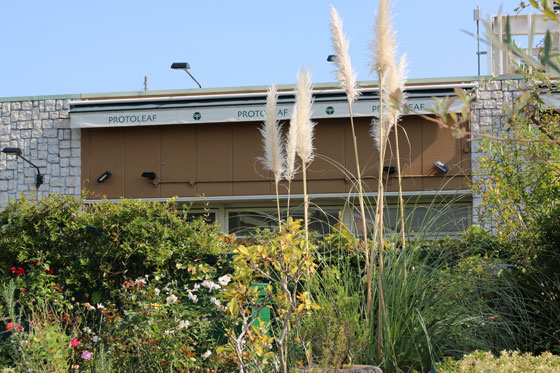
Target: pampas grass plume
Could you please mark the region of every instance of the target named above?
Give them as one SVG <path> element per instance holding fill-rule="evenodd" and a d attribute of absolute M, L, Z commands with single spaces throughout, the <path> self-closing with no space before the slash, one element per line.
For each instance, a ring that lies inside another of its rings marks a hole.
<path fill-rule="evenodd" d="M 379 7 L 373 31 L 374 33 L 374 39 L 372 42 L 371 48 L 373 53 L 373 60 L 371 66 L 371 73 L 376 73 L 380 75 L 384 74 L 394 62 L 396 53 L 395 36 L 392 26 L 392 21 L 390 13 L 390 6 L 388 0 L 379 0 Z"/>
<path fill-rule="evenodd" d="M 336 57 L 334 61 L 336 66 L 335 74 L 336 78 L 346 92 L 349 101 L 353 102 L 359 94 L 356 82 L 356 74 L 352 69 L 351 63 L 348 50 L 349 48 L 349 44 L 343 32 L 343 24 L 335 8 L 331 4 L 330 9 L 331 22 L 330 20 L 331 38 Z"/>
<path fill-rule="evenodd" d="M 295 165 L 295 161 L 297 153 L 297 142 L 298 138 L 297 129 L 297 118 L 298 114 L 297 105 L 294 105 L 291 118 L 285 147 L 286 151 L 286 165 L 284 171 L 285 179 L 289 181 L 293 180 L 294 177 L 297 170 Z"/>
<path fill-rule="evenodd" d="M 297 128 L 297 152 L 301 159 L 304 165 L 312 162 L 313 158 L 313 132 L 315 123 L 311 122 L 312 89 L 310 68 L 306 70 L 302 66 L 302 70 L 298 74 L 298 78 L 296 92 L 296 114 L 295 116 Z"/>
<path fill-rule="evenodd" d="M 402 113 L 402 107 L 406 98 L 404 91 L 407 71 L 406 55 L 402 55 L 398 65 L 392 64 L 387 71 L 387 75 L 382 92 L 384 97 L 383 100 L 389 104 L 385 106 L 383 116 L 383 139 L 380 138 L 379 119 L 375 118 L 372 120 L 371 133 L 377 149 L 381 150 L 381 143 L 385 144 L 391 130 L 399 121 Z"/>
<path fill-rule="evenodd" d="M 274 173 L 275 183 L 277 183 L 281 180 L 284 169 L 284 163 L 283 146 L 281 138 L 281 127 L 278 122 L 276 116 L 277 90 L 276 84 L 275 83 L 269 88 L 267 96 L 266 115 L 264 123 L 260 130 L 263 139 L 264 157 L 262 160 L 264 168 Z"/>

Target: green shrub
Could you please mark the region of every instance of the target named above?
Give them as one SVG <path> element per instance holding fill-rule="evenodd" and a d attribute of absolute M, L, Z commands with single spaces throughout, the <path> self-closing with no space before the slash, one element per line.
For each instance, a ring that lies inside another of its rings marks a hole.
<path fill-rule="evenodd" d="M 436 363 L 437 371 L 441 373 L 452 373 L 456 372 L 467 373 L 479 373 L 486 372 L 490 373 L 497 372 L 520 372 L 535 373 L 540 372 L 544 373 L 555 372 L 560 372 L 560 357 L 547 352 L 538 356 L 534 356 L 528 353 L 522 354 L 517 351 L 502 351 L 499 357 L 494 356 L 491 352 L 476 351 L 458 360 L 447 359 L 442 363 Z"/>
<path fill-rule="evenodd" d="M 9 269 L 13 267 L 24 269 L 27 288 L 35 290 L 33 283 L 39 281 L 51 283 L 79 300 L 96 303 L 108 296 L 127 279 L 159 274 L 183 283 L 217 277 L 219 270 L 227 263 L 221 255 L 227 247 L 217 226 L 200 219 L 190 222 L 186 221 L 184 211 L 178 209 L 174 202 L 144 202 L 133 200 L 124 200 L 118 203 L 101 203 L 85 206 L 79 198 L 55 195 L 36 201 L 23 198 L 10 203 L 8 207 L 0 212 L 0 277 L 7 280 L 16 276 Z M 37 266 L 46 271 L 49 279 L 27 276 Z"/>

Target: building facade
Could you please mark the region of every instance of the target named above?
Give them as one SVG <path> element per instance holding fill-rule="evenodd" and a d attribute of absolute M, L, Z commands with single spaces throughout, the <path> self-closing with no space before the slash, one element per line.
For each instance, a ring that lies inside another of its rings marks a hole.
<path fill-rule="evenodd" d="M 276 218 L 274 184 L 270 173 L 264 170 L 259 160 L 263 153 L 259 128 L 263 122 L 267 87 L 243 87 L 228 89 L 201 89 L 178 91 L 152 91 L 43 97 L 1 98 L 0 148 L 19 147 L 22 155 L 38 166 L 44 177 L 44 184 L 35 190 L 35 169 L 13 155 L 1 154 L 0 159 L 0 209 L 11 199 L 35 193 L 40 197 L 52 193 L 78 195 L 83 192 L 88 202 L 134 198 L 164 200 L 173 197 L 194 215 L 203 214 L 219 223 L 224 232 L 243 234 L 255 227 L 271 225 Z M 454 96 L 454 87 L 477 88 L 469 129 L 475 132 L 500 120 L 503 102 L 512 102 L 521 92 L 513 81 L 497 80 L 478 87 L 475 78 L 412 80 L 406 86 L 409 110 L 399 125 L 399 143 L 403 174 L 403 188 L 409 212 L 415 211 L 409 222 L 412 230 L 418 230 L 429 221 L 437 232 L 452 233 L 463 229 L 473 222 L 473 209 L 480 201 L 469 188 L 473 167 L 480 155 L 476 138 L 457 139 L 446 129 L 438 126 L 425 118 L 438 98 Z M 351 227 L 361 218 L 354 207 L 356 193 L 354 152 L 345 94 L 334 84 L 316 84 L 314 89 L 313 120 L 315 124 L 315 159 L 308 168 L 308 189 L 313 207 L 313 227 L 321 232 L 339 216 Z M 375 203 L 379 155 L 369 134 L 372 120 L 379 112 L 378 90 L 374 82 L 363 82 L 362 94 L 353 106 L 360 162 L 366 195 L 371 204 Z M 396 226 L 397 177 L 394 172 L 396 143 L 393 135 L 383 164 L 387 187 L 389 225 Z M 277 115 L 286 133 L 295 97 L 292 86 L 279 86 Z M 302 182 L 299 174 L 288 191 L 287 182 L 280 183 L 281 204 L 287 206 L 289 194 L 292 216 L 301 212 Z M 437 161 L 449 167 L 447 173 L 434 165 Z M 452 105 L 452 111 L 461 109 L 458 102 Z"/>

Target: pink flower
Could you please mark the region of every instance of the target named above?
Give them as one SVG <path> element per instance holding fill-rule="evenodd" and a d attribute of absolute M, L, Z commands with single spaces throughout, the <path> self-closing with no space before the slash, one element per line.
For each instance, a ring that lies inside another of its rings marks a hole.
<path fill-rule="evenodd" d="M 212 353 L 210 350 L 207 350 L 203 355 L 202 353 L 202 357 L 205 359 L 209 357 Z"/>
<path fill-rule="evenodd" d="M 71 346 L 74 347 L 75 347 L 79 346 L 79 342 L 77 338 L 74 338 L 71 342 Z"/>
<path fill-rule="evenodd" d="M 85 360 L 89 360 L 90 359 L 92 355 L 90 351 L 86 350 L 82 353 L 81 358 Z"/>

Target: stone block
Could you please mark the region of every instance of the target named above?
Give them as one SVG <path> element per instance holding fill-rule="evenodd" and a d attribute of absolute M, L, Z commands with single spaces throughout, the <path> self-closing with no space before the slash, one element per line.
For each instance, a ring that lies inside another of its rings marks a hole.
<path fill-rule="evenodd" d="M 61 149 L 70 149 L 70 141 L 68 140 L 63 140 L 61 141 L 60 141 L 59 145 Z"/>
<path fill-rule="evenodd" d="M 58 131 L 55 129 L 47 129 L 43 132 L 43 136 L 47 138 L 54 138 L 58 137 Z"/>
<path fill-rule="evenodd" d="M 71 154 L 71 153 L 70 149 L 66 149 L 61 146 L 61 148 L 59 152 L 59 156 L 62 158 L 70 158 Z"/>
<path fill-rule="evenodd" d="M 70 165 L 74 167 L 79 167 L 77 168 L 81 167 L 81 160 L 77 158 L 71 158 L 70 161 Z"/>
<path fill-rule="evenodd" d="M 59 162 L 59 158 L 58 154 L 49 154 L 47 158 L 47 161 L 50 163 L 57 163 Z"/>

